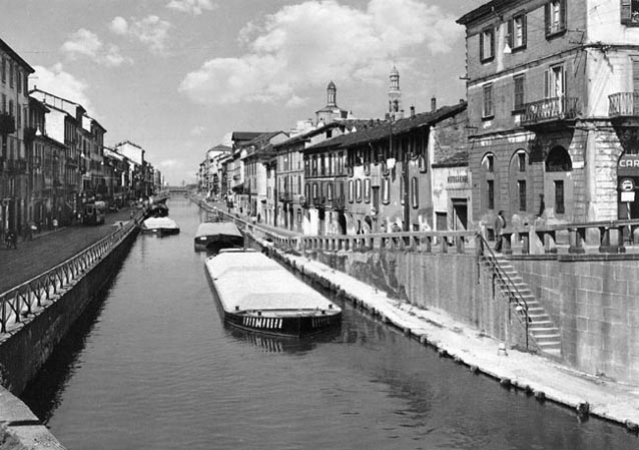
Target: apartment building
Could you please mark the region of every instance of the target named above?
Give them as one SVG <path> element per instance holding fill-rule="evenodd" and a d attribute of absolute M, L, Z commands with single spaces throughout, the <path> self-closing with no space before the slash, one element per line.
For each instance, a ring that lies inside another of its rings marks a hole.
<path fill-rule="evenodd" d="M 0 191 L 0 235 L 9 230 L 22 231 L 29 219 L 29 179 L 27 171 L 27 150 L 24 137 L 27 126 L 29 101 L 28 82 L 28 75 L 34 72 L 33 68 L 10 47 L 7 43 L 0 39 Z"/>
<path fill-rule="evenodd" d="M 639 101 L 639 2 L 627 0 L 493 0 L 469 12 L 457 21 L 466 27 L 467 87 L 469 126 L 469 167 L 473 177 L 474 219 L 490 226 L 499 210 L 505 210 L 508 223 L 516 226 L 536 222 L 544 224 L 594 221 L 639 217 L 639 203 L 635 194 L 639 176 Z"/>

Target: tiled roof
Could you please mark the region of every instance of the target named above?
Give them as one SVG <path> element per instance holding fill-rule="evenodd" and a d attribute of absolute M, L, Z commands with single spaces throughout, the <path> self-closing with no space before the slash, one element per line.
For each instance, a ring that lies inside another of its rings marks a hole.
<path fill-rule="evenodd" d="M 350 130 L 354 127 L 357 130 L 366 125 L 370 121 L 362 119 L 346 119 L 344 120 L 334 121 L 317 128 L 308 131 L 292 137 L 286 141 L 276 144 L 275 147 L 289 146 L 299 142 L 307 141 L 312 137 L 322 133 L 329 129 L 343 127 Z"/>
<path fill-rule="evenodd" d="M 362 128 L 358 128 L 358 132 L 344 134 L 317 144 L 306 149 L 313 151 L 327 149 L 347 148 L 357 145 L 365 144 L 387 139 L 392 135 L 398 135 L 412 131 L 418 128 L 432 125 L 450 116 L 458 113 L 466 109 L 466 102 L 462 102 L 456 105 L 442 107 L 434 111 L 426 113 L 420 113 L 410 117 L 401 119 L 394 121 L 384 120 L 370 121 Z"/>
<path fill-rule="evenodd" d="M 252 132 L 236 131 L 232 133 L 232 140 L 235 141 L 244 141 L 251 140 L 265 133 L 266 132 Z"/>

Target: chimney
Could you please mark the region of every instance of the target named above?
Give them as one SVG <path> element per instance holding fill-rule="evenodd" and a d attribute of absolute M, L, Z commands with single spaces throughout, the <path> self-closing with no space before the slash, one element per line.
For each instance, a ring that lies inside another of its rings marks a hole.
<path fill-rule="evenodd" d="M 431 99 L 431 112 L 436 110 L 437 108 L 437 103 L 436 98 L 434 95 Z"/>
<path fill-rule="evenodd" d="M 410 107 L 410 117 L 416 116 L 415 115 L 415 106 L 413 105 L 411 106 Z"/>

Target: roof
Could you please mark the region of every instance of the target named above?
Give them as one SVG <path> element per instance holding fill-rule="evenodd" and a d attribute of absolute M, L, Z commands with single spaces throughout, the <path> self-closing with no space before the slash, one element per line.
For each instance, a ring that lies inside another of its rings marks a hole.
<path fill-rule="evenodd" d="M 426 113 L 420 113 L 410 117 L 393 121 L 389 120 L 379 121 L 375 121 L 371 120 L 365 128 L 353 133 L 344 134 L 328 140 L 319 143 L 307 148 L 307 150 L 316 150 L 346 148 L 360 144 L 370 143 L 386 139 L 391 135 L 397 135 L 415 130 L 415 129 L 429 126 L 465 110 L 467 105 L 465 101 L 455 105 L 442 107 L 434 111 Z"/>
<path fill-rule="evenodd" d="M 274 145 L 275 148 L 293 145 L 297 143 L 308 141 L 312 137 L 322 133 L 329 129 L 341 127 L 350 128 L 355 127 L 357 130 L 369 123 L 369 120 L 359 119 L 347 119 L 343 120 L 338 120 L 300 134 L 296 135 L 285 141 Z"/>
<path fill-rule="evenodd" d="M 485 16 L 495 14 L 495 10 L 501 10 L 504 6 L 509 7 L 513 7 L 518 2 L 511 0 L 493 0 L 469 12 L 457 20 L 457 24 L 466 25 L 470 22 L 481 18 Z"/>
<path fill-rule="evenodd" d="M 4 40 L 0 39 L 0 49 L 4 51 L 12 57 L 16 61 L 31 73 L 35 73 L 35 69 L 30 65 L 11 48 Z"/>
<path fill-rule="evenodd" d="M 231 138 L 233 142 L 240 141 L 248 141 L 253 139 L 265 133 L 266 132 L 252 132 L 238 131 L 234 131 Z"/>

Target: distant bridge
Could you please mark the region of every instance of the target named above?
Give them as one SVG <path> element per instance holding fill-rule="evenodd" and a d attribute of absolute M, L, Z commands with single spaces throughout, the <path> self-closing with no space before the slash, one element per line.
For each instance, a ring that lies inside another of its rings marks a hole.
<path fill-rule="evenodd" d="M 167 191 L 170 194 L 184 194 L 189 192 L 192 188 L 189 186 L 166 186 L 163 191 Z"/>

